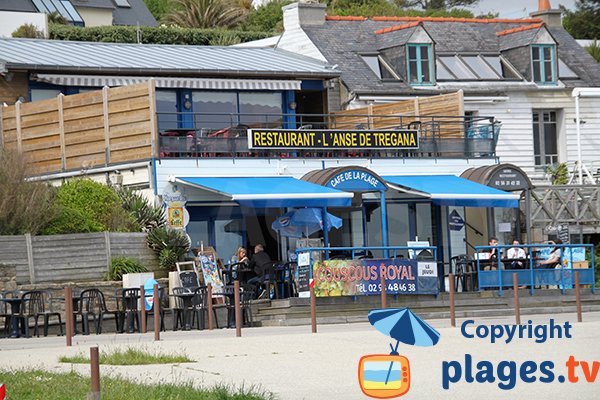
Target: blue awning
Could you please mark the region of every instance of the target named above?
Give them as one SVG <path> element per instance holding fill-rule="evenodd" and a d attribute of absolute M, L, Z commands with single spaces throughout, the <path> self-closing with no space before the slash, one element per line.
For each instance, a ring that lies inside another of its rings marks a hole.
<path fill-rule="evenodd" d="M 318 185 L 290 177 L 281 177 L 177 177 L 174 181 L 193 187 L 221 195 L 246 207 L 261 208 L 308 207 L 343 207 L 351 205 L 353 193 L 345 192 Z"/>
<path fill-rule="evenodd" d="M 450 206 L 487 207 L 518 208 L 520 195 L 511 193 L 496 189 L 462 178 L 452 175 L 412 175 L 408 176 L 382 176 L 393 188 L 398 190 L 422 195 L 431 199 L 434 204 Z"/>

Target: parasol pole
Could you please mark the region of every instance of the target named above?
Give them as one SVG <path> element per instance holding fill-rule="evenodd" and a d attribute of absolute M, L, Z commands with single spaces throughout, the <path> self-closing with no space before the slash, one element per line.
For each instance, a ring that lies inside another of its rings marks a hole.
<path fill-rule="evenodd" d="M 323 207 L 322 209 L 322 213 L 323 229 L 324 245 L 325 247 L 329 247 L 329 235 L 328 237 L 329 225 L 326 217 L 327 215 L 327 207 Z M 329 252 L 328 249 L 325 253 L 325 258 L 329 260 Z"/>
<path fill-rule="evenodd" d="M 399 341 L 398 339 L 395 347 L 395 349 L 391 343 L 390 345 L 391 350 L 392 348 L 392 353 L 391 351 L 390 355 L 398 355 L 397 349 L 399 345 Z M 394 362 L 392 361 L 391 360 L 390 364 L 386 378 L 385 383 L 387 385 L 391 372 L 392 368 Z"/>

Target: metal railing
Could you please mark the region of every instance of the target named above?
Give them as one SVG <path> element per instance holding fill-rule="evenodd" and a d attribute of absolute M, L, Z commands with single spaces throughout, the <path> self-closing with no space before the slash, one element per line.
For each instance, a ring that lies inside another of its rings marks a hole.
<path fill-rule="evenodd" d="M 519 284 L 529 286 L 531 295 L 534 294 L 535 286 L 558 286 L 564 295 L 566 289 L 573 287 L 573 271 L 578 270 L 581 284 L 591 285 L 592 292 L 595 293 L 595 271 L 594 248 L 593 244 L 519 244 L 520 245 L 475 246 L 475 250 L 480 254 L 494 248 L 501 253 L 503 249 L 508 249 L 517 247 L 525 250 L 526 258 L 521 260 L 524 264 L 522 268 L 505 268 L 513 260 L 500 257 L 489 260 L 477 258 L 473 260 L 476 264 L 479 289 L 490 288 L 498 288 L 501 297 L 504 287 L 513 287 L 513 273 L 517 273 Z M 561 257 L 556 267 L 545 268 L 538 261 L 543 261 L 537 254 L 543 249 L 561 248 Z M 574 260 L 574 249 L 580 249 L 584 248 L 584 253 L 591 252 L 591 265 L 587 268 L 574 269 L 574 262 L 582 262 L 586 260 Z M 568 256 L 564 255 L 566 249 L 570 249 Z"/>
<path fill-rule="evenodd" d="M 357 114 L 347 115 L 325 114 L 241 114 L 223 113 L 219 114 L 193 113 L 157 113 L 157 120 L 159 129 L 158 158 L 262 157 L 271 158 L 395 158 L 400 157 L 421 158 L 466 158 L 495 157 L 500 125 L 493 117 L 411 116 L 389 115 L 365 115 Z M 296 129 L 381 130 L 408 129 L 418 131 L 419 147 L 415 149 L 371 149 L 367 148 L 345 149 L 272 149 L 266 150 L 249 149 L 247 134 L 248 128 Z"/>

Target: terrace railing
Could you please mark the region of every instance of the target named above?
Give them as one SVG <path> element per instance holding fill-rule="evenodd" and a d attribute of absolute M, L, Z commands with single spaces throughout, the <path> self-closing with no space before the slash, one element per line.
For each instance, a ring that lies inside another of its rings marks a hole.
<path fill-rule="evenodd" d="M 327 114 L 239 114 L 172 113 L 157 113 L 158 133 L 158 158 L 213 157 L 322 158 L 348 158 L 352 157 L 375 158 L 394 158 L 398 157 L 423 158 L 464 158 L 495 157 L 497 143 L 501 124 L 492 117 L 419 116 L 383 115 L 365 115 L 353 114 L 351 120 L 347 115 Z M 419 139 L 419 148 L 404 149 L 398 148 L 372 148 L 368 147 L 325 149 L 295 148 L 277 149 L 250 149 L 247 134 L 249 128 L 256 129 L 324 130 L 365 131 L 411 130 L 416 131 Z"/>

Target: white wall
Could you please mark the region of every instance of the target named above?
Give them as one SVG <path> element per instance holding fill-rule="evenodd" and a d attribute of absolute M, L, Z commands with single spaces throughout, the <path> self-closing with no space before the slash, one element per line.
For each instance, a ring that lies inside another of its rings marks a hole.
<path fill-rule="evenodd" d="M 543 171 L 535 168 L 533 150 L 533 132 L 532 109 L 546 109 L 558 111 L 558 119 L 559 162 L 568 162 L 571 166 L 577 159 L 577 142 L 575 118 L 575 100 L 571 95 L 572 89 L 559 90 L 550 90 L 531 92 L 513 92 L 507 93 L 509 100 L 504 102 L 475 104 L 465 104 L 465 111 L 478 111 L 480 116 L 493 116 L 502 123 L 497 150 L 497 154 L 502 163 L 512 163 L 524 169 L 526 173 L 535 179 L 542 179 Z M 600 109 L 600 98 L 581 98 L 580 103 L 580 117 L 586 123 L 581 125 L 581 143 L 583 164 L 591 168 L 600 168 L 600 134 L 600 114 L 596 111 Z"/>
<path fill-rule="evenodd" d="M 108 26 L 112 25 L 113 21 L 113 9 L 104 9 L 81 7 L 77 7 L 77 10 L 84 21 L 86 27 L 103 26 Z"/>
<path fill-rule="evenodd" d="M 0 37 L 12 37 L 13 32 L 22 25 L 27 23 L 35 25 L 37 29 L 43 32 L 46 38 L 48 35 L 48 28 L 47 15 L 44 13 L 16 12 L 8 11 L 0 11 Z"/>

